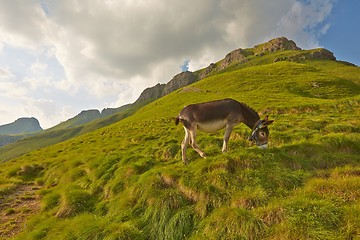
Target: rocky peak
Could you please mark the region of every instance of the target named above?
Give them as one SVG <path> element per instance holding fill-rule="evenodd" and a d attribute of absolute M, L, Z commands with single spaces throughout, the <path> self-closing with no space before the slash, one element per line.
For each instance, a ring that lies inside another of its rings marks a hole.
<path fill-rule="evenodd" d="M 229 66 L 232 63 L 236 61 L 242 63 L 247 61 L 247 56 L 246 51 L 240 48 L 233 51 L 232 51 L 226 55 L 222 62 L 220 66 L 220 70 L 225 68 Z"/>
<path fill-rule="evenodd" d="M 20 118 L 13 122 L 5 125 L 0 126 L 0 135 L 23 134 L 37 132 L 43 130 L 40 125 L 38 120 L 36 118 L 32 117 L 30 118 Z"/>
<path fill-rule="evenodd" d="M 88 110 L 84 110 L 79 113 L 79 114 L 72 118 L 67 121 L 72 121 L 72 126 L 80 125 L 91 121 L 96 119 L 100 118 L 100 111 L 96 109 L 92 109 Z"/>
<path fill-rule="evenodd" d="M 80 112 L 77 116 L 77 117 L 90 118 L 94 118 L 99 117 L 100 113 L 101 112 L 97 109 L 91 109 L 89 110 L 84 110 Z"/>
<path fill-rule="evenodd" d="M 272 52 L 290 50 L 300 50 L 302 49 L 298 47 L 294 41 L 290 40 L 289 40 L 285 37 L 279 37 L 281 38 L 277 38 L 273 39 L 266 43 L 258 45 L 255 46 L 256 52 L 257 53 Z"/>

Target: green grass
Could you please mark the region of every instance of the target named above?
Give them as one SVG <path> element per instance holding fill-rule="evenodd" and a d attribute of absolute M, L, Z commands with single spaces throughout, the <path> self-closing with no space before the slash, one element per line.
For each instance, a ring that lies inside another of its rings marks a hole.
<path fill-rule="evenodd" d="M 42 132 L 34 135 L 30 134 L 26 135 L 22 135 L 20 140 L 4 146 L 0 148 L 0 163 L 7 161 L 11 159 L 35 150 L 58 143 L 95 130 L 111 124 L 121 120 L 131 115 L 139 109 L 144 104 L 136 104 L 138 105 L 126 106 L 122 107 L 119 112 L 108 117 L 100 118 L 84 124 L 81 123 L 81 119 L 74 118 L 68 120 Z"/>
<path fill-rule="evenodd" d="M 218 74 L 176 91 L 147 105 L 132 115 L 114 124 L 46 148 L 37 150 L 7 162 L 1 163 L 0 193 L 3 197 L 18 184 L 28 181 L 36 181 L 44 185 L 41 191 L 42 211 L 27 222 L 27 229 L 14 238 L 19 239 L 355 239 L 360 237 L 359 205 L 360 193 L 360 119 L 360 69 L 331 61 L 307 61 L 302 63 L 280 62 L 240 68 Z M 209 156 L 204 160 L 190 147 L 187 152 L 190 163 L 185 166 L 181 161 L 180 144 L 184 135 L 183 127 L 175 126 L 173 119 L 186 104 L 230 97 L 246 103 L 275 120 L 270 127 L 270 147 L 266 151 L 258 149 L 246 140 L 252 131 L 243 125 L 237 126 L 231 135 L 228 153 L 222 155 L 221 150 L 223 132 L 212 134 L 198 133 L 198 144 Z"/>

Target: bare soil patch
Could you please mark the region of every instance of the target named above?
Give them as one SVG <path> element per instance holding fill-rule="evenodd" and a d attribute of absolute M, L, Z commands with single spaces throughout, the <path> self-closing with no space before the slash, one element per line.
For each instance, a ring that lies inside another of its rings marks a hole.
<path fill-rule="evenodd" d="M 39 212 L 40 208 L 40 198 L 37 193 L 40 188 L 38 185 L 32 184 L 24 184 L 18 186 L 15 190 L 3 196 L 0 196 L 0 239 L 5 239 L 14 236 L 26 228 L 25 222 L 30 216 Z"/>

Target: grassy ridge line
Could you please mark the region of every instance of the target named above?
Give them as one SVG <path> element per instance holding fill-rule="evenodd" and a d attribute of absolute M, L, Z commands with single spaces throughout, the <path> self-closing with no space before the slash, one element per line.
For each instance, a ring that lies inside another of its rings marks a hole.
<path fill-rule="evenodd" d="M 252 67 L 232 72 L 225 73 L 208 78 L 206 81 L 201 81 L 169 95 L 165 98 L 160 99 L 146 106 L 134 116 L 124 122 L 151 118 L 172 117 L 176 116 L 181 108 L 190 103 L 205 101 L 230 97 L 247 103 L 260 111 L 268 109 L 275 109 L 305 108 L 308 106 L 335 105 L 339 100 L 346 101 L 347 99 L 358 101 L 360 92 L 359 77 L 353 80 L 348 80 L 348 75 L 339 74 L 328 74 L 322 70 L 307 64 L 303 64 L 286 62 L 281 62 L 272 64 Z M 353 71 L 349 75 L 354 76 L 359 76 L 359 68 L 352 68 Z M 332 62 L 322 61 L 323 65 L 329 64 L 329 67 L 334 67 Z"/>
<path fill-rule="evenodd" d="M 59 125 L 45 131 L 45 133 L 19 141 L 11 145 L 0 148 L 0 162 L 3 162 L 20 155 L 36 149 L 60 142 L 94 130 L 105 126 L 127 117 L 141 107 L 140 105 L 128 107 L 124 106 L 122 112 L 114 115 L 108 118 L 98 120 L 91 123 L 75 127 L 68 128 L 69 125 L 78 125 L 71 120 L 71 119 Z M 247 51 L 254 56 L 249 56 L 249 61 L 242 63 L 236 62 L 220 72 L 227 72 L 259 65 L 272 63 L 275 59 L 284 58 L 301 54 L 308 54 L 316 51 L 316 49 L 312 50 L 294 51 L 281 51 L 258 56 L 253 55 L 256 49 L 247 49 Z M 326 65 L 333 64 L 333 67 L 340 68 L 344 68 L 343 71 L 332 72 L 332 74 L 344 73 L 348 73 L 346 76 L 347 79 L 356 79 L 350 73 L 354 72 L 356 68 L 343 64 L 339 64 L 329 60 Z M 219 71 L 214 71 L 211 75 L 219 74 Z M 205 69 L 195 72 L 195 74 L 201 74 L 199 73 Z M 215 64 L 220 65 L 223 60 L 222 60 Z M 321 67 L 321 64 L 316 67 Z M 328 67 L 323 69 L 329 69 Z"/>
<path fill-rule="evenodd" d="M 143 106 L 141 105 L 135 105 L 120 112 L 112 115 L 108 117 L 95 120 L 89 123 L 78 126 L 68 127 L 68 126 L 74 124 L 71 120 L 64 123 L 56 126 L 34 136 L 27 137 L 16 142 L 5 146 L 0 148 L 0 162 L 4 162 L 21 155 L 37 149 L 41 148 L 64 141 L 75 137 L 95 130 L 121 120 L 129 116 Z"/>
<path fill-rule="evenodd" d="M 5 189 L 25 181 L 34 181 L 44 185 L 46 190 L 41 191 L 43 202 L 42 212 L 28 223 L 28 230 L 17 239 L 90 239 L 150 239 L 180 239 L 184 238 L 197 239 L 231 239 L 245 237 L 249 239 L 276 239 L 280 236 L 289 239 L 305 239 L 330 236 L 336 239 L 356 237 L 360 231 L 360 224 L 358 219 L 360 143 L 358 78 L 353 80 L 340 72 L 331 73 L 321 69 L 334 63 L 324 61 L 321 68 L 314 64 L 278 63 L 230 72 L 215 76 L 173 93 L 146 106 L 132 116 L 112 125 L 67 141 L 2 164 L 0 192 L 5 196 Z M 190 166 L 181 164 L 179 146 L 183 136 L 182 128 L 174 125 L 172 119 L 185 104 L 230 96 L 247 103 L 256 109 L 269 112 L 275 121 L 270 130 L 272 148 L 265 152 L 249 146 L 246 138 L 251 131 L 243 126 L 237 127 L 231 137 L 229 154 L 221 155 L 221 134 L 199 134 L 199 144 L 209 155 L 208 160 L 200 159 L 196 153 L 189 149 Z M 25 165 L 32 165 L 33 172 L 22 173 L 20 168 Z M 350 68 L 359 76 L 359 69 Z"/>

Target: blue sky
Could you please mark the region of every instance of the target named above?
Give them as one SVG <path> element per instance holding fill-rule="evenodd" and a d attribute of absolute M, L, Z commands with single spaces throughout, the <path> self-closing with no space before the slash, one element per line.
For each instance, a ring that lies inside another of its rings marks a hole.
<path fill-rule="evenodd" d="M 360 18 L 360 1 L 356 0 L 340 0 L 334 3 L 334 7 L 332 13 L 328 18 L 328 20 L 330 27 L 326 33 L 319 38 L 320 45 L 328 49 L 334 53 L 338 60 L 342 60 L 350 62 L 356 64 L 358 67 L 360 64 L 360 34 L 359 30 Z"/>
<path fill-rule="evenodd" d="M 143 90 L 158 83 L 166 83 L 179 72 L 188 69 L 192 71 L 197 70 L 223 58 L 230 51 L 239 48 L 248 48 L 276 37 L 284 36 L 296 42 L 298 46 L 304 49 L 324 47 L 333 52 L 337 59 L 360 65 L 360 34 L 358 30 L 360 1 L 354 0 L 202 0 L 195 1 L 185 0 L 120 1 L 115 0 L 5 0 L 0 2 L 1 13 L 0 21 L 0 125 L 10 123 L 21 117 L 36 117 L 43 128 L 48 128 L 74 116 L 83 110 L 116 107 L 135 101 Z"/>

